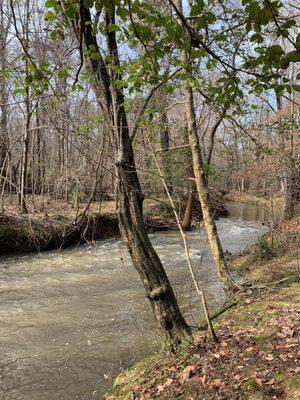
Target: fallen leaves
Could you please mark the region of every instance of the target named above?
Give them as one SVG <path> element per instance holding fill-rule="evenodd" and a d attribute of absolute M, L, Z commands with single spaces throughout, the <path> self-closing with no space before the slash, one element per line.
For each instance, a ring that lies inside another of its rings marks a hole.
<path fill-rule="evenodd" d="M 273 361 L 274 360 L 274 356 L 271 354 L 266 354 L 268 355 L 264 356 L 264 359 L 268 361 Z"/>
<path fill-rule="evenodd" d="M 183 383 L 190 378 L 193 373 L 194 373 L 196 369 L 196 365 L 189 365 L 184 369 L 179 378 L 180 383 Z"/>
<path fill-rule="evenodd" d="M 227 342 L 223 341 L 221 341 L 220 344 L 221 347 L 227 347 L 228 346 Z"/>
<path fill-rule="evenodd" d="M 203 385 L 201 386 L 205 386 L 206 385 L 207 377 L 206 375 L 202 375 L 204 376 L 200 376 L 200 383 Z"/>
<path fill-rule="evenodd" d="M 221 381 L 221 379 L 217 378 L 215 379 L 208 384 L 208 387 L 211 388 L 221 388 L 225 387 L 225 382 Z"/>
<path fill-rule="evenodd" d="M 216 393 L 220 394 L 227 399 L 244 398 L 239 396 L 249 387 L 257 386 L 257 390 L 264 393 L 272 393 L 274 399 L 281 392 L 289 377 L 293 377 L 297 367 L 296 361 L 298 356 L 297 351 L 299 344 L 299 311 L 297 307 L 292 308 L 280 308 L 276 305 L 257 312 L 251 311 L 251 307 L 245 306 L 247 318 L 250 316 L 251 323 L 242 325 L 235 325 L 234 318 L 227 319 L 218 332 L 221 341 L 218 345 L 208 338 L 196 342 L 187 352 L 180 355 L 173 354 L 169 363 L 164 360 L 152 368 L 149 386 L 145 385 L 133 386 L 134 392 L 134 399 L 139 400 L 156 399 L 175 399 L 192 390 L 204 392 L 203 396 L 188 396 L 183 398 L 204 398 L 208 400 L 216 399 Z M 150 373 L 146 373 L 143 379 Z"/>

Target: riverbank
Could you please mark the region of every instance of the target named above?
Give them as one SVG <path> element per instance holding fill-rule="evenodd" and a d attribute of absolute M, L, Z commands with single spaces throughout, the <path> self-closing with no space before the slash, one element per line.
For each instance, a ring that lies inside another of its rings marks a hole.
<path fill-rule="evenodd" d="M 284 205 L 284 201 L 283 197 L 281 193 L 277 193 L 273 198 L 269 198 L 265 196 L 264 197 L 249 193 L 245 192 L 231 191 L 233 192 L 230 192 L 225 195 L 225 199 L 226 201 L 235 202 L 240 202 L 245 204 L 258 206 L 262 207 L 271 208 L 273 203 L 273 207 L 279 208 L 283 210 Z"/>
<path fill-rule="evenodd" d="M 282 224 L 261 239 L 250 254 L 241 255 L 232 259 L 232 267 L 243 274 L 245 280 L 251 283 L 236 300 L 237 304 L 219 317 L 214 323 L 220 343 L 215 344 L 206 332 L 195 332 L 193 344 L 184 343 L 176 354 L 164 351 L 150 356 L 117 377 L 111 390 L 102 398 L 106 400 L 147 399 L 204 399 L 208 400 L 219 399 L 230 399 L 253 400 L 276 399 L 297 400 L 300 396 L 300 365 L 299 360 L 300 320 L 300 270 L 298 253 L 300 240 L 300 216 Z"/>
<path fill-rule="evenodd" d="M 12 200 L 6 200 L 3 210 L 0 214 L 0 255 L 19 252 L 27 252 L 57 249 L 117 236 L 119 232 L 115 201 L 111 200 L 95 201 L 88 206 L 84 203 L 75 204 L 61 199 L 55 199 L 48 196 L 28 196 L 28 214 L 20 214 L 17 196 L 13 197 Z M 151 232 L 173 229 L 177 229 L 172 209 L 169 204 L 167 199 L 153 199 L 147 198 L 144 202 L 144 213 L 146 228 Z M 227 215 L 226 209 L 221 199 L 216 204 L 216 217 Z M 195 207 L 192 225 L 197 226 L 200 221 L 200 214 L 199 207 Z M 183 209 L 182 205 L 177 204 L 178 210 Z"/>
<path fill-rule="evenodd" d="M 29 214 L 20 214 L 18 208 L 16 198 L 11 205 L 7 205 L 4 212 L 0 215 L 0 254 L 34 251 L 51 250 L 89 242 L 94 242 L 95 240 L 119 236 L 119 231 L 118 224 L 114 201 L 108 201 L 94 202 L 89 205 L 82 203 L 76 205 L 71 202 L 68 203 L 63 200 L 55 199 L 43 196 L 35 196 L 29 203 Z M 145 219 L 149 230 L 157 230 L 170 229 L 171 225 L 164 217 L 160 217 L 155 211 L 154 203 L 150 201 L 146 201 L 146 208 Z M 154 215 L 150 216 L 152 210 Z"/>

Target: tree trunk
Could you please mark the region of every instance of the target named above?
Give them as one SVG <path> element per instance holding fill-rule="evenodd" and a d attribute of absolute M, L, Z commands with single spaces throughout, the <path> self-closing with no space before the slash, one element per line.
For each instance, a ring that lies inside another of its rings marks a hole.
<path fill-rule="evenodd" d="M 160 260 L 151 243 L 148 237 L 143 220 L 142 205 L 143 200 L 136 171 L 133 162 L 132 156 L 127 157 L 123 152 L 124 159 L 117 164 L 119 178 L 118 195 L 119 204 L 118 211 L 118 216 L 120 232 L 128 248 L 133 264 L 139 275 L 145 287 L 146 296 L 149 300 L 158 326 L 168 339 L 179 340 L 190 333 L 189 328 L 181 314 L 172 288 Z M 128 140 L 122 142 L 128 148 L 129 154 L 133 152 L 128 146 Z"/>
<path fill-rule="evenodd" d="M 28 213 L 26 202 L 27 188 L 28 162 L 29 142 L 29 133 L 31 113 L 30 108 L 30 90 L 28 85 L 26 82 L 25 93 L 25 111 L 24 132 L 22 148 L 21 170 L 20 189 L 20 208 L 22 213 Z M 24 32 L 25 40 L 24 45 L 26 52 L 24 53 L 25 61 L 25 79 L 28 79 L 29 73 L 29 62 L 27 53 L 29 48 L 29 21 L 30 17 L 29 8 L 29 0 L 26 0 L 25 9 L 25 19 Z"/>
<path fill-rule="evenodd" d="M 40 113 L 39 104 L 37 101 L 36 108 L 36 126 L 37 124 L 36 135 L 37 155 L 37 165 L 36 170 L 37 168 L 36 176 L 35 189 L 35 193 L 40 195 L 42 191 L 41 186 L 42 188 L 42 166 L 41 168 L 42 160 L 42 152 L 41 139 L 40 118 Z"/>
<path fill-rule="evenodd" d="M 185 103 L 185 110 L 188 129 L 188 134 L 189 142 L 192 154 L 195 181 L 201 205 L 204 223 L 211 251 L 216 267 L 220 281 L 225 291 L 231 291 L 236 290 L 238 286 L 229 275 L 222 247 L 218 235 L 212 212 L 210 206 L 207 182 L 204 169 L 203 162 L 197 129 L 195 112 L 193 94 L 189 81 L 185 80 L 183 86 L 183 92 Z M 181 56 L 184 67 L 185 73 L 189 75 L 192 73 L 189 63 L 187 49 L 182 49 Z M 182 0 L 177 0 L 178 9 L 182 12 Z"/>
<path fill-rule="evenodd" d="M 183 230 L 187 230 L 190 229 L 191 225 L 194 207 L 194 193 L 192 189 L 190 189 L 189 192 L 187 204 L 185 210 L 184 217 L 181 225 Z"/>
<path fill-rule="evenodd" d="M 8 127 L 8 92 L 6 80 L 3 76 L 0 80 L 0 110 L 1 110 L 0 127 L 0 188 L 3 181 L 3 196 L 5 190 L 7 175 L 8 175 L 9 157 L 8 150 L 9 146 Z M 7 60 L 6 58 L 7 54 L 6 50 L 7 44 L 7 36 L 8 28 L 5 24 L 4 19 L 4 14 L 2 11 L 0 14 L 0 47 L 1 51 L 0 66 L 1 71 L 5 71 L 7 67 Z M 5 6 L 3 0 L 0 0 L 0 7 L 1 9 Z"/>
<path fill-rule="evenodd" d="M 111 128 L 111 142 L 113 146 L 118 176 L 118 217 L 120 232 L 126 244 L 134 266 L 138 273 L 145 287 L 146 295 L 150 302 L 158 326 L 167 338 L 178 340 L 190 334 L 190 330 L 181 313 L 175 296 L 161 262 L 148 237 L 144 223 L 142 207 L 143 197 L 135 165 L 131 139 L 129 133 L 122 89 L 117 87 L 116 81 L 122 79 L 118 71 L 119 61 L 116 34 L 107 28 L 107 43 L 111 64 L 106 65 L 101 56 L 96 38 L 93 33 L 90 9 L 81 4 L 79 26 L 75 27 L 77 37 L 80 41 L 81 32 L 83 28 L 84 45 L 87 50 L 93 45 L 99 57 L 86 56 L 87 66 L 93 74 L 92 82 L 97 99 L 106 120 L 107 128 Z M 106 10 L 105 21 L 106 27 L 115 23 L 115 11 L 112 5 L 109 10 Z"/>
<path fill-rule="evenodd" d="M 282 127 L 281 128 L 282 118 L 280 114 L 279 119 L 279 124 L 278 139 L 280 150 L 283 156 L 282 159 L 283 166 L 282 169 L 282 179 L 281 177 L 282 182 L 281 184 L 283 189 L 284 195 L 284 219 L 287 220 L 291 219 L 294 215 L 293 183 L 294 185 L 293 178 L 292 167 L 287 159 L 290 156 L 289 151 L 286 147 L 285 133 Z M 277 92 L 276 94 L 277 111 L 281 114 L 282 108 L 282 98 Z"/>
<path fill-rule="evenodd" d="M 170 146 L 170 139 L 169 135 L 168 122 L 166 114 L 164 114 L 166 113 L 162 114 L 162 122 L 164 123 L 164 127 L 160 130 L 160 136 L 161 148 L 162 150 L 161 155 L 165 180 L 167 184 L 167 185 L 168 190 L 171 194 L 173 190 L 172 179 L 172 174 L 170 166 L 170 161 L 169 157 L 170 151 L 169 152 Z"/>
<path fill-rule="evenodd" d="M 284 192 L 284 219 L 287 220 L 291 219 L 294 215 L 295 197 L 295 182 L 293 178 L 293 174 L 292 167 L 289 167 L 285 166 L 285 171 Z"/>

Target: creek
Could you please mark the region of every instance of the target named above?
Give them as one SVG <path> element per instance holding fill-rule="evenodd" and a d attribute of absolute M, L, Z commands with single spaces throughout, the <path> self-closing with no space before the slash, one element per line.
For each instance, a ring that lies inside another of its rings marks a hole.
<path fill-rule="evenodd" d="M 4 257 L 0 261 L 0 398 L 4 400 L 87 400 L 98 399 L 111 383 L 105 379 L 104 375 L 114 376 L 122 369 L 132 364 L 158 347 L 161 341 L 155 327 L 150 308 L 137 273 L 132 267 L 127 252 L 119 237 L 99 241 L 92 245 L 85 245 L 64 250 Z M 161 259 L 177 295 L 182 310 L 189 323 L 196 325 L 202 318 L 199 301 L 193 289 L 185 260 L 183 245 L 178 232 L 169 231 L 151 234 L 150 238 Z M 255 242 L 268 229 L 262 222 L 266 223 L 269 217 L 256 207 L 234 204 L 229 206 L 230 216 L 216 221 L 223 248 L 234 254 Z M 211 311 L 226 299 L 217 279 L 203 228 L 187 233 L 194 268 L 205 292 Z"/>

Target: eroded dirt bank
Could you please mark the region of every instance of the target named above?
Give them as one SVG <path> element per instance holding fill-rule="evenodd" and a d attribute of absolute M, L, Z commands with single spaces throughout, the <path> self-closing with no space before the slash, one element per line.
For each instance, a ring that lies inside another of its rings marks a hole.
<path fill-rule="evenodd" d="M 29 214 L 20 214 L 17 199 L 13 199 L 12 203 L 7 203 L 4 211 L 0 212 L 0 255 L 11 253 L 58 249 L 119 235 L 115 201 L 108 201 L 94 202 L 87 208 L 86 203 L 75 204 L 71 202 L 67 203 L 63 200 L 50 198 L 45 196 L 34 196 L 28 204 Z M 167 199 L 152 200 L 147 198 L 144 203 L 144 213 L 146 226 L 149 231 L 156 231 L 176 229 L 173 213 Z M 216 217 L 227 215 L 227 210 L 222 200 L 215 204 Z M 197 226 L 201 220 L 199 206 L 195 206 L 192 225 Z"/>

